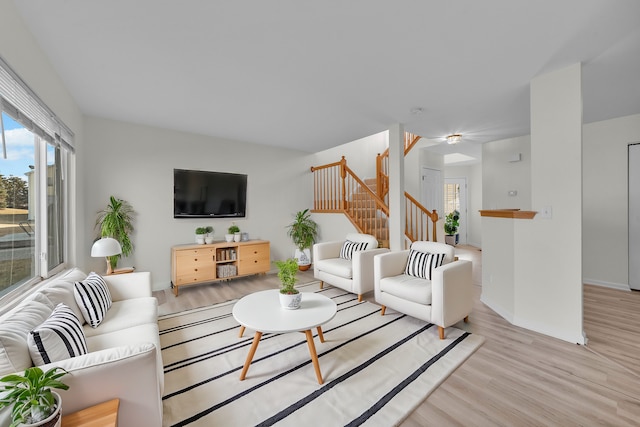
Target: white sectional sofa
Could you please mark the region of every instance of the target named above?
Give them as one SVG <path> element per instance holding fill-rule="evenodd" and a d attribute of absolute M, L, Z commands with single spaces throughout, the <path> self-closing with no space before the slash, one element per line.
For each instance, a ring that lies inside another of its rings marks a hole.
<path fill-rule="evenodd" d="M 161 355 L 157 319 L 157 301 L 152 295 L 150 273 L 140 272 L 104 277 L 113 301 L 101 324 L 94 329 L 85 322 L 81 311 L 74 297 L 74 283 L 85 279 L 87 275 L 78 269 L 72 269 L 51 279 L 34 294 L 29 296 L 16 307 L 0 317 L 0 377 L 13 373 L 23 373 L 32 363 L 27 342 L 29 332 L 42 323 L 59 303 L 64 303 L 72 309 L 81 322 L 86 340 L 87 354 L 43 365 L 42 370 L 58 365 L 70 372 L 61 379 L 70 387 L 67 391 L 59 390 L 63 403 L 63 415 L 115 398 L 120 398 L 119 426 L 162 426 L 163 365 Z M 10 407 L 0 411 L 0 427 L 10 423 Z"/>

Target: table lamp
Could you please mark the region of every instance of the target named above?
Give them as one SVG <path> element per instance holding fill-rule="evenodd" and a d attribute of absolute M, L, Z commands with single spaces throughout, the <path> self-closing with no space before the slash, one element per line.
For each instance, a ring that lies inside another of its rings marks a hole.
<path fill-rule="evenodd" d="M 107 270 L 106 274 L 109 275 L 113 273 L 109 257 L 121 254 L 122 250 L 120 243 L 116 239 L 108 237 L 103 237 L 95 241 L 92 247 L 91 252 L 91 257 L 105 257 L 107 264 Z"/>

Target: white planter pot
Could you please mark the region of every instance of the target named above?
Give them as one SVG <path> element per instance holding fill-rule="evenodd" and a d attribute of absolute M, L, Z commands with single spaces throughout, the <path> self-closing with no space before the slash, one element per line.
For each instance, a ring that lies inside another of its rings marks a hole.
<path fill-rule="evenodd" d="M 43 420 L 32 424 L 21 424 L 21 426 L 30 427 L 61 427 L 62 416 L 61 412 L 62 400 L 60 395 L 54 391 L 52 392 L 57 403 L 57 406 L 53 413 L 50 416 Z"/>
<path fill-rule="evenodd" d="M 204 244 L 205 242 L 205 236 L 203 235 L 196 235 L 195 238 L 195 242 L 198 244 Z"/>
<path fill-rule="evenodd" d="M 280 293 L 279 296 L 281 305 L 283 309 L 292 310 L 298 309 L 300 307 L 302 295 L 301 293 L 293 294 L 284 294 Z"/>
<path fill-rule="evenodd" d="M 210 244 L 213 243 L 214 239 L 213 236 L 206 236 L 205 238 L 205 242 L 206 244 Z"/>
<path fill-rule="evenodd" d="M 459 237 L 459 235 L 457 234 L 455 235 L 445 235 L 445 243 L 449 245 L 453 246 L 457 245 Z"/>
<path fill-rule="evenodd" d="M 232 234 L 225 234 L 225 241 L 228 242 L 232 242 L 234 239 L 234 235 Z"/>
<path fill-rule="evenodd" d="M 236 242 L 240 242 L 241 240 L 241 233 L 235 233 L 233 237 L 234 241 Z"/>
<path fill-rule="evenodd" d="M 300 249 L 296 248 L 294 256 L 297 260 L 300 270 L 304 271 L 310 268 L 311 262 L 311 256 L 310 249 L 306 248 L 301 251 Z"/>

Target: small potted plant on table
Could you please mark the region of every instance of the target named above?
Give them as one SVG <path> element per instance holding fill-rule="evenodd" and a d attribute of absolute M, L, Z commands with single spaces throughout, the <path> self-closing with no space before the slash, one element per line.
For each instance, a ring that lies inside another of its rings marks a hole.
<path fill-rule="evenodd" d="M 225 236 L 225 240 L 228 242 L 234 241 L 235 238 L 238 243 L 240 240 L 240 228 L 234 223 L 228 228 L 228 232 Z M 237 238 L 234 236 L 238 236 Z"/>
<path fill-rule="evenodd" d="M 277 275 L 281 282 L 280 291 L 280 300 L 281 306 L 285 309 L 299 309 L 302 295 L 294 286 L 297 281 L 298 263 L 295 258 L 290 258 L 284 261 L 277 261 L 275 262 L 278 268 L 278 272 Z"/>
<path fill-rule="evenodd" d="M 206 227 L 197 227 L 195 230 L 195 240 L 197 244 L 205 244 L 205 240 L 206 234 L 207 232 Z"/>
<path fill-rule="evenodd" d="M 23 426 L 59 427 L 61 423 L 61 396 L 52 390 L 52 388 L 66 390 L 70 387 L 58 380 L 68 372 L 60 367 L 55 367 L 45 372 L 39 367 L 26 368 L 23 376 L 14 374 L 3 377 L 0 381 L 5 384 L 0 385 L 0 409 L 12 404 L 14 405 L 11 412 L 12 420 L 10 427 Z"/>

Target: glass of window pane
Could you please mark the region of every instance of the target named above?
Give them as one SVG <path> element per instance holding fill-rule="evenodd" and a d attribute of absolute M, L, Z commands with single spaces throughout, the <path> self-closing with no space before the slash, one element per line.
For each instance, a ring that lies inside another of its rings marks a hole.
<path fill-rule="evenodd" d="M 34 172 L 36 136 L 3 112 L 2 117 L 5 133 L 5 146 L 0 161 L 0 295 L 23 282 L 35 276 L 35 213 L 33 209 L 35 195 L 29 190 L 35 187 L 35 176 Z"/>

